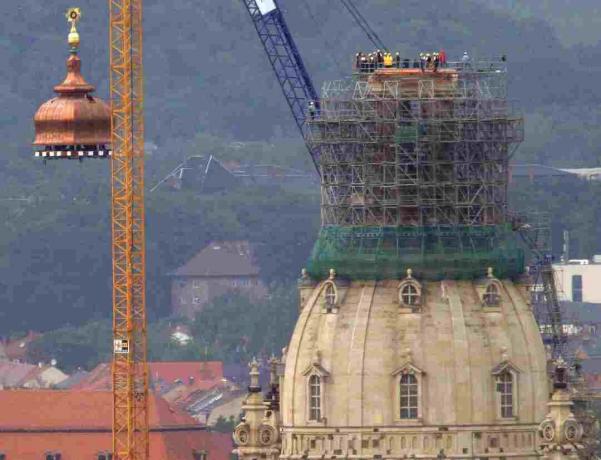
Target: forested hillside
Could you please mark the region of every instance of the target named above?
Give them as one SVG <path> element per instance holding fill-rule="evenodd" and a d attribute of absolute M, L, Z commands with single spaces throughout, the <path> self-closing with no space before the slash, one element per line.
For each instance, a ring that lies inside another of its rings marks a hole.
<path fill-rule="evenodd" d="M 32 117 L 37 106 L 52 95 L 51 88 L 64 77 L 67 26 L 63 15 L 71 1 L 24 0 L 0 3 L 3 25 L 0 37 L 0 132 L 3 142 L 0 166 L 0 335 L 29 328 L 46 330 L 108 316 L 110 311 L 110 246 L 108 164 L 98 162 L 42 164 L 31 159 Z M 309 170 L 311 166 L 241 0 L 145 0 L 145 52 L 147 139 L 159 147 L 147 160 L 148 183 L 152 185 L 188 155 L 215 153 L 219 158 L 279 163 Z M 422 50 L 445 49 L 452 59 L 465 51 L 480 57 L 508 56 L 511 74 L 509 92 L 526 114 L 527 139 L 514 160 L 576 167 L 598 165 L 601 130 L 598 124 L 601 96 L 598 89 L 601 49 L 595 40 L 559 40 L 556 10 L 546 15 L 487 4 L 485 0 L 452 0 L 425 2 L 421 0 L 365 0 L 360 7 L 389 46 L 410 57 Z M 259 244 L 262 268 L 267 282 L 290 283 L 304 263 L 318 228 L 318 190 L 303 193 L 255 189 L 200 197 L 189 193 L 159 191 L 147 194 L 149 311 L 153 320 L 168 314 L 169 272 L 185 261 L 211 239 L 246 238 Z M 355 51 L 370 49 L 369 43 L 336 0 L 280 0 L 308 67 L 318 86 L 325 80 L 347 77 Z M 80 0 L 84 15 L 81 27 L 84 75 L 97 86 L 100 97 L 107 97 L 107 1 Z M 560 208 L 547 206 L 554 195 L 561 195 L 561 203 L 573 203 L 574 187 L 519 188 L 515 201 L 526 207 L 536 203 L 559 214 L 556 225 L 575 225 Z M 579 221 L 590 235 L 575 249 L 582 258 L 597 250 L 596 218 Z M 582 192 L 596 217 L 595 184 L 583 184 Z"/>

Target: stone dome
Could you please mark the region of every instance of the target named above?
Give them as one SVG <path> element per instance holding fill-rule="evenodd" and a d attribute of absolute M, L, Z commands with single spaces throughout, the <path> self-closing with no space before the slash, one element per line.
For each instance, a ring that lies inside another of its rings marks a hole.
<path fill-rule="evenodd" d="M 286 352 L 281 404 L 283 434 L 281 459 L 306 454 L 311 458 L 323 455 L 396 458 L 414 455 L 438 455 L 442 449 L 446 456 L 475 456 L 489 452 L 509 452 L 534 457 L 537 426 L 544 417 L 549 396 L 545 349 L 529 303 L 526 287 L 508 280 L 497 280 L 491 276 L 475 281 L 432 281 L 421 283 L 409 274 L 405 280 L 363 281 L 342 282 L 333 278 L 317 283 L 305 281 L 300 286 L 301 312 Z"/>

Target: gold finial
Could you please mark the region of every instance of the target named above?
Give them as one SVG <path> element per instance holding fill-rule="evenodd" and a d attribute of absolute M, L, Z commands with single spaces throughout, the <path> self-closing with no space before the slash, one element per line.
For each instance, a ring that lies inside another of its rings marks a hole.
<path fill-rule="evenodd" d="M 334 280 L 336 276 L 336 272 L 334 268 L 331 268 L 329 271 L 329 278 L 330 280 Z"/>
<path fill-rule="evenodd" d="M 77 30 L 77 24 L 81 18 L 81 12 L 80 8 L 69 8 L 66 14 L 66 17 L 71 26 L 70 32 L 68 36 L 68 42 L 71 48 L 74 53 L 78 48 L 80 43 L 80 38 L 79 34 Z"/>
<path fill-rule="evenodd" d="M 493 269 L 492 267 L 488 267 L 487 272 L 487 277 L 489 278 L 493 278 L 494 276 Z"/>
<path fill-rule="evenodd" d="M 408 268 L 406 272 L 408 280 L 412 278 L 412 274 L 413 272 L 411 268 Z"/>

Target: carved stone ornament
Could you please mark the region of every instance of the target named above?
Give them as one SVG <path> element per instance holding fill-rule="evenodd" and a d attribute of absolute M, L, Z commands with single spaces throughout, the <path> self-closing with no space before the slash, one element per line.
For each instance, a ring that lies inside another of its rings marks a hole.
<path fill-rule="evenodd" d="M 245 446 L 249 443 L 250 435 L 250 429 L 248 425 L 244 423 L 237 426 L 234 432 L 234 439 L 236 444 L 241 446 Z"/>
<path fill-rule="evenodd" d="M 555 424 L 553 420 L 547 419 L 540 424 L 539 429 L 539 433 L 542 438 L 545 442 L 550 443 L 554 441 L 555 437 Z"/>
<path fill-rule="evenodd" d="M 275 430 L 272 426 L 266 425 L 262 425 L 259 432 L 259 437 L 261 445 L 266 446 L 273 444 L 277 439 L 277 434 Z"/>

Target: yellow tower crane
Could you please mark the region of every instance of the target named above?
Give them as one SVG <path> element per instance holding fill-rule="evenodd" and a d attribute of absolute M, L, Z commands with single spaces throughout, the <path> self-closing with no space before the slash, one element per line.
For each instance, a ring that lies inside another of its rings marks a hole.
<path fill-rule="evenodd" d="M 149 456 L 147 344 L 145 295 L 145 221 L 144 198 L 144 124 L 142 0 L 110 0 L 110 91 L 112 138 L 112 224 L 113 246 L 113 324 L 114 354 L 112 370 L 114 408 L 113 415 L 113 453 L 117 460 L 146 460 Z"/>
<path fill-rule="evenodd" d="M 145 293 L 145 223 L 144 200 L 144 112 L 142 46 L 142 0 L 109 0 L 110 14 L 110 110 L 104 102 L 90 94 L 95 89 L 81 76 L 81 63 L 78 52 L 80 41 L 77 25 L 81 17 L 79 8 L 70 8 L 66 14 L 71 27 L 68 39 L 71 51 L 67 64 L 67 78 L 54 88 L 58 96 L 42 105 L 35 116 L 35 156 L 45 160 L 58 159 L 111 158 L 112 201 L 113 317 L 113 349 L 112 378 L 113 400 L 113 459 L 118 460 L 148 460 L 149 454 L 148 386 Z"/>

